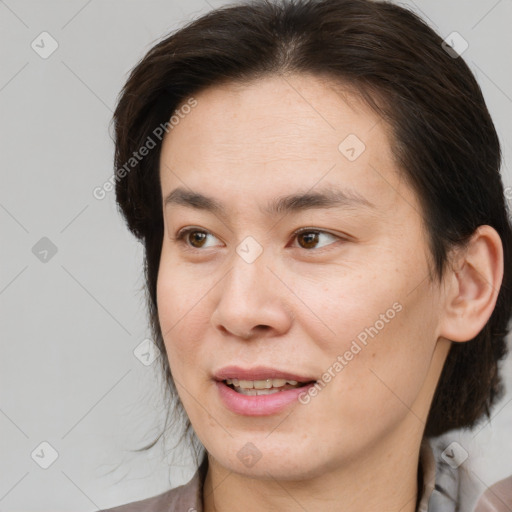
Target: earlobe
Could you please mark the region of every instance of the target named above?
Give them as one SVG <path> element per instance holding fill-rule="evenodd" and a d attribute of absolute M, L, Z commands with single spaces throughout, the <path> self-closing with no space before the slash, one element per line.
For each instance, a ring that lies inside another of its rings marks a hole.
<path fill-rule="evenodd" d="M 446 294 L 440 336 L 456 342 L 462 342 L 471 340 L 483 329 L 494 309 L 503 277 L 503 248 L 501 240 L 495 229 L 487 225 L 483 225 L 476 229 L 467 245 L 457 251 L 454 260 L 456 264 L 450 269 L 446 271 Z"/>

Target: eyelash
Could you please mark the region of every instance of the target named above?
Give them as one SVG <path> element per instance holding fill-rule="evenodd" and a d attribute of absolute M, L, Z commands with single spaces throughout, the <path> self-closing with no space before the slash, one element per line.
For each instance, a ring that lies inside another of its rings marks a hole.
<path fill-rule="evenodd" d="M 198 232 L 206 234 L 211 234 L 206 230 L 198 228 L 193 227 L 184 228 L 179 230 L 175 236 L 174 240 L 182 243 L 186 245 L 187 249 L 194 251 L 201 251 L 203 248 L 197 248 L 192 246 L 188 244 L 185 238 L 190 233 L 194 232 Z M 301 234 L 305 233 L 326 234 L 338 239 L 338 241 L 347 241 L 343 237 L 330 233 L 330 232 L 313 228 L 302 228 L 293 232 L 293 239 L 294 239 Z M 308 249 L 300 247 L 296 247 L 304 250 L 308 252 L 315 251 L 329 250 L 330 246 L 334 245 L 336 242 L 331 243 L 317 249 L 316 248 Z"/>

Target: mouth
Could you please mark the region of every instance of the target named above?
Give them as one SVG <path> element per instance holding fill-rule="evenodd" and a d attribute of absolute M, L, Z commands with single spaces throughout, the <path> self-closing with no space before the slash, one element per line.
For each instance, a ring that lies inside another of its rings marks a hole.
<path fill-rule="evenodd" d="M 260 378 L 255 380 L 241 379 L 234 377 L 229 377 L 215 380 L 218 396 L 222 404 L 233 413 L 249 417 L 260 416 L 266 416 L 281 413 L 288 407 L 299 402 L 303 403 L 300 398 L 303 394 L 307 394 L 317 381 L 309 379 L 300 381 L 288 378 L 272 377 L 265 379 Z"/>
<path fill-rule="evenodd" d="M 213 376 L 221 403 L 233 413 L 247 417 L 266 416 L 280 413 L 298 402 L 303 394 L 308 392 L 317 380 L 311 376 L 299 375 L 283 369 L 261 366 L 249 368 L 243 368 L 235 365 L 231 365 L 216 371 Z"/>
<path fill-rule="evenodd" d="M 235 378 L 229 378 L 221 381 L 236 392 L 248 396 L 257 396 L 268 395 L 306 386 L 316 381 L 313 380 L 305 382 L 301 382 L 291 379 L 290 380 L 282 378 L 270 378 L 262 380 L 242 380 Z"/>

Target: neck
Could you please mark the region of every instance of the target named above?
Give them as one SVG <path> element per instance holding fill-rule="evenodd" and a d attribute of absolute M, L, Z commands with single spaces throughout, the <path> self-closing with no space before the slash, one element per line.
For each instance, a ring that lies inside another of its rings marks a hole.
<path fill-rule="evenodd" d="M 288 512 L 300 510 L 318 510 L 320 505 L 323 512 L 372 512 L 376 510 L 399 510 L 403 512 L 414 512 L 417 506 L 418 490 L 418 469 L 421 432 L 414 436 L 397 436 L 385 444 L 379 439 L 379 444 L 349 462 L 342 461 L 337 465 L 335 470 L 318 468 L 312 478 L 292 480 L 287 476 L 285 480 L 273 476 L 266 479 L 258 479 L 231 471 L 222 466 L 210 455 L 208 469 L 204 484 L 203 495 L 204 512 L 259 512 L 263 510 L 271 512 Z M 268 474 L 272 475 L 272 468 L 267 468 Z"/>

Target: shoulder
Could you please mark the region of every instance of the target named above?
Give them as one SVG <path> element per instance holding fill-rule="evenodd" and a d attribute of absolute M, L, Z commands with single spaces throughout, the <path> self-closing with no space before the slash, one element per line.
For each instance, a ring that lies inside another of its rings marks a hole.
<path fill-rule="evenodd" d="M 475 512 L 507 512 L 512 510 L 512 475 L 487 488 L 479 500 L 475 509 Z"/>
<path fill-rule="evenodd" d="M 186 493 L 185 488 L 187 486 L 181 486 L 167 491 L 156 496 L 137 501 L 107 509 L 103 509 L 99 512 L 170 512 L 178 509 L 179 504 Z"/>
<path fill-rule="evenodd" d="M 204 480 L 206 475 L 208 464 L 208 460 L 205 454 L 202 462 L 189 482 L 185 484 L 152 497 L 118 506 L 108 509 L 103 509 L 98 512 L 194 512 L 202 512 L 202 495 Z"/>

